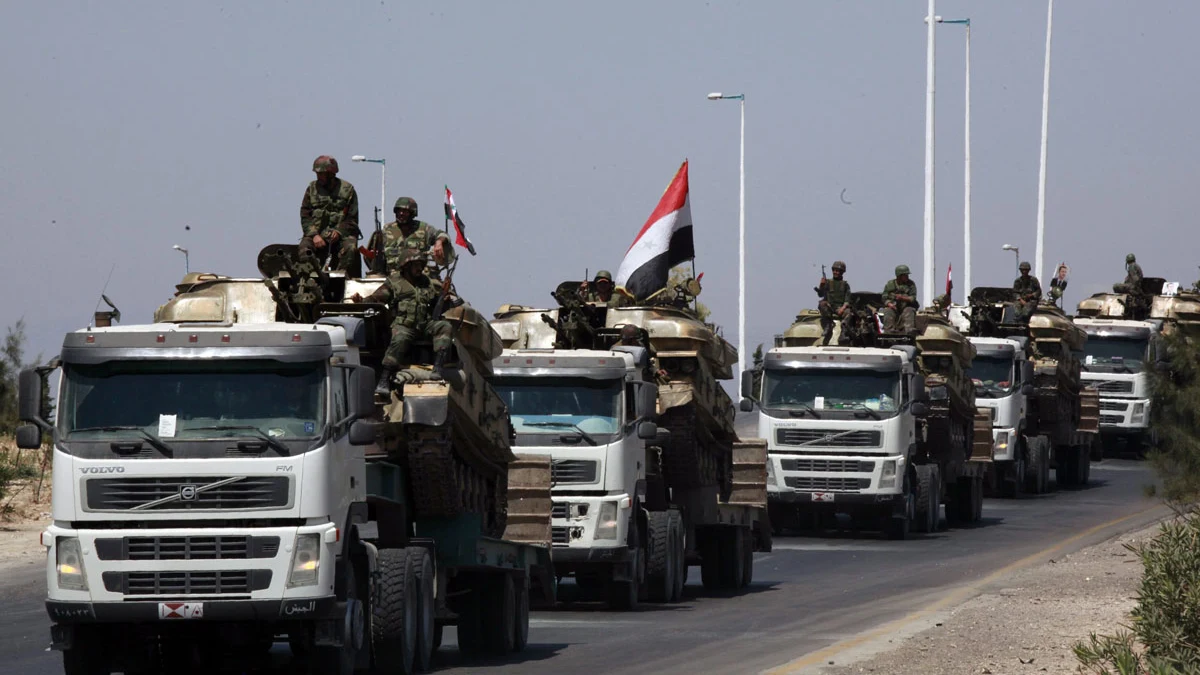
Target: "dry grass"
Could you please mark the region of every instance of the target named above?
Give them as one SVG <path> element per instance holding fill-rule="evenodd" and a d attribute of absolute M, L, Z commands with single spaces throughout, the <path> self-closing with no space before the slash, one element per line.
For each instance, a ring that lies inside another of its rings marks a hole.
<path fill-rule="evenodd" d="M 0 439 L 0 475 L 8 478 L 4 485 L 0 485 L 0 522 L 11 523 L 39 519 L 50 507 L 51 490 L 49 455 L 45 448 L 37 450 L 19 450 L 11 438 Z"/>

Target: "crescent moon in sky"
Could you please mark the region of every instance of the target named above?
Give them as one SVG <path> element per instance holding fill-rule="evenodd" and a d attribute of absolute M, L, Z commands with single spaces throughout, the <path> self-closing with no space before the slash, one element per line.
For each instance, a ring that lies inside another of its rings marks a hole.
<path fill-rule="evenodd" d="M 839 197 L 843 204 L 850 205 L 853 203 L 845 199 L 845 194 L 847 191 L 847 189 L 843 189 L 840 194 Z"/>

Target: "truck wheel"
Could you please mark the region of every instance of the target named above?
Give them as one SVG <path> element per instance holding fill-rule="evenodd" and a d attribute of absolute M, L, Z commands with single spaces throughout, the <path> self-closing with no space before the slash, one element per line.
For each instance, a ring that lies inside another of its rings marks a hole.
<path fill-rule="evenodd" d="M 1079 471 L 1079 465 L 1078 448 L 1071 446 L 1060 446 L 1054 449 L 1057 460 L 1055 475 L 1057 486 L 1061 489 L 1075 487 L 1078 481 Z"/>
<path fill-rule="evenodd" d="M 530 593 L 528 579 L 516 585 L 514 629 L 513 652 L 522 652 L 528 644 L 529 628 Z"/>
<path fill-rule="evenodd" d="M 414 656 L 414 667 L 417 672 L 426 672 L 431 668 L 434 645 L 434 629 L 436 610 L 435 590 L 436 575 L 432 557 L 425 547 L 411 547 L 407 549 L 411 568 L 415 576 L 417 595 L 413 598 L 417 602 L 416 645 Z"/>
<path fill-rule="evenodd" d="M 970 522 L 974 524 L 978 523 L 982 520 L 983 512 L 984 487 L 982 477 L 974 477 L 971 482 L 972 508 L 970 516 Z"/>
<path fill-rule="evenodd" d="M 676 561 L 674 547 L 675 542 L 671 531 L 668 511 L 649 512 L 648 520 L 648 541 L 646 581 L 648 599 L 653 602 L 670 602 L 675 585 Z"/>
<path fill-rule="evenodd" d="M 1089 446 L 1078 446 L 1078 480 L 1077 485 L 1082 488 L 1086 486 L 1090 479 L 1091 454 Z"/>
<path fill-rule="evenodd" d="M 73 630 L 73 646 L 69 649 L 63 651 L 63 665 L 65 675 L 108 675 L 111 671 L 111 657 L 106 642 L 95 626 L 76 625 Z"/>
<path fill-rule="evenodd" d="M 1047 439 L 1040 436 L 1025 439 L 1028 452 L 1028 460 L 1025 466 L 1024 481 L 1025 492 L 1036 495 L 1045 493 L 1047 489 L 1049 469 L 1049 447 Z"/>
<path fill-rule="evenodd" d="M 511 575 L 504 573 L 490 577 L 485 588 L 483 608 L 483 628 L 487 651 L 496 656 L 503 656 L 512 652 L 515 644 L 517 603 L 515 585 Z"/>
<path fill-rule="evenodd" d="M 453 600 L 452 610 L 457 614 L 457 640 L 460 653 L 468 659 L 486 650 L 483 621 L 483 606 L 487 600 L 486 585 L 489 581 L 488 576 L 481 574 L 459 576 L 461 580 L 460 588 L 464 587 L 469 590 Z M 435 642 L 440 636 L 435 632 Z"/>
<path fill-rule="evenodd" d="M 970 479 L 964 477 L 957 480 L 953 486 L 953 490 L 946 499 L 946 520 L 949 527 L 960 527 L 970 522 L 970 515 L 973 508 L 969 486 Z"/>
<path fill-rule="evenodd" d="M 610 609 L 621 611 L 629 611 L 636 609 L 640 595 L 640 585 L 637 581 L 638 569 L 643 568 L 645 557 L 645 549 L 640 549 L 634 552 L 636 559 L 630 574 L 632 578 L 627 580 L 610 579 L 607 586 L 608 602 Z"/>
<path fill-rule="evenodd" d="M 674 549 L 676 553 L 676 569 L 674 586 L 671 593 L 671 602 L 677 602 L 681 600 L 684 587 L 686 583 L 688 571 L 686 535 L 681 514 L 676 510 L 668 510 L 669 527 L 674 533 Z"/>
<path fill-rule="evenodd" d="M 753 581 L 753 569 L 754 561 L 753 557 L 754 549 L 754 539 L 752 530 L 739 528 L 742 533 L 742 572 L 739 587 L 742 588 L 748 587 Z"/>
<path fill-rule="evenodd" d="M 346 609 L 342 631 L 343 644 L 339 646 L 313 646 L 308 661 L 311 672 L 332 675 L 352 675 L 355 671 L 358 652 L 365 647 L 366 612 L 369 611 L 358 595 L 354 566 L 349 560 L 345 566 L 347 579 L 345 581 L 347 590 Z"/>
<path fill-rule="evenodd" d="M 419 632 L 420 591 L 413 565 L 415 558 L 408 549 L 385 549 L 379 551 L 378 556 L 371 629 L 376 671 L 390 673 L 412 673 Z"/>
<path fill-rule="evenodd" d="M 918 532 L 934 532 L 938 528 L 940 517 L 940 480 L 936 464 L 925 464 L 916 466 L 916 480 L 917 486 L 915 506 L 914 530 Z"/>
<path fill-rule="evenodd" d="M 722 539 L 723 549 L 720 559 L 722 564 L 720 586 L 726 590 L 735 590 L 739 588 L 743 577 L 744 562 L 743 549 L 744 533 L 743 528 L 734 526 L 724 526 L 719 531 Z"/>

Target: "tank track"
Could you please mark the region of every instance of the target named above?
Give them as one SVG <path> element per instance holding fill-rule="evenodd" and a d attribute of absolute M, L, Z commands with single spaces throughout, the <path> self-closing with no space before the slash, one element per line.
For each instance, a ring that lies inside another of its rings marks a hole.
<path fill-rule="evenodd" d="M 727 499 L 732 487 L 732 440 L 716 438 L 710 429 L 701 423 L 694 403 L 671 409 L 660 415 L 659 426 L 670 431 L 667 440 L 662 449 L 662 470 L 668 487 L 693 488 L 716 485 L 720 487 L 721 498 Z"/>
<path fill-rule="evenodd" d="M 501 537 L 506 525 L 507 499 L 507 477 L 503 469 L 482 458 L 450 425 L 433 427 L 427 426 L 412 426 L 407 428 L 407 464 L 412 501 L 418 518 L 451 518 L 473 513 L 482 515 L 485 536 Z"/>

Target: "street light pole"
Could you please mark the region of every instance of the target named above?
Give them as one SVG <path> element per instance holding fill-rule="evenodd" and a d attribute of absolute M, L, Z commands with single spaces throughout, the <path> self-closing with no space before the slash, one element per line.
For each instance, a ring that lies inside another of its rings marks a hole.
<path fill-rule="evenodd" d="M 744 161 L 745 139 L 745 99 L 744 94 L 731 95 L 726 96 L 718 92 L 709 94 L 707 98 L 711 100 L 739 100 L 740 114 L 739 188 L 739 299 L 738 322 L 738 374 L 745 371 L 746 344 L 745 339 L 745 214 L 745 165 Z"/>
<path fill-rule="evenodd" d="M 1048 125 L 1050 82 L 1050 66 L 1053 8 L 1053 0 L 1048 0 L 1048 8 L 1044 72 L 1042 120 L 1040 154 L 1038 209 L 1035 259 L 1034 270 L 1038 278 L 1042 278 L 1045 222 L 1045 210 L 1047 167 Z"/>
<path fill-rule="evenodd" d="M 355 162 L 363 162 L 376 163 L 381 166 L 381 194 L 380 209 L 381 219 L 385 219 L 386 209 L 386 160 L 382 158 L 378 159 L 368 158 L 362 155 L 355 155 L 350 159 Z"/>
<path fill-rule="evenodd" d="M 185 258 L 185 275 L 190 273 L 190 268 L 189 253 L 188 249 L 184 248 L 179 245 L 173 245 L 172 248 L 184 254 Z"/>
<path fill-rule="evenodd" d="M 967 295 L 972 288 L 971 241 L 971 212 L 972 208 L 971 179 L 971 22 L 969 18 L 958 20 L 943 20 L 939 18 L 939 23 L 964 25 L 965 30 L 965 103 L 964 140 L 964 282 Z"/>
<path fill-rule="evenodd" d="M 934 261 L 935 249 L 934 245 L 935 227 L 935 170 L 934 163 L 935 145 L 934 140 L 935 118 L 935 25 L 936 18 L 935 0 L 928 0 L 928 13 L 925 20 L 927 25 L 927 51 L 926 126 L 925 171 L 924 238 L 923 294 L 927 303 L 932 301 L 934 290 Z"/>

